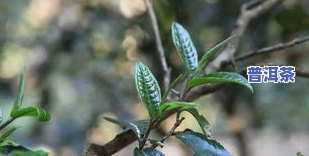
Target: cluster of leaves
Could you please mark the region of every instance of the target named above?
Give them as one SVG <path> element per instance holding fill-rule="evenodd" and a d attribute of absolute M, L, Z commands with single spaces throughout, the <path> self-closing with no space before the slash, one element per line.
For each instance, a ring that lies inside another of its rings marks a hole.
<path fill-rule="evenodd" d="M 16 143 L 11 139 L 9 137 L 18 127 L 14 126 L 6 128 L 13 122 L 13 121 L 19 118 L 24 117 L 33 117 L 37 119 L 39 121 L 49 121 L 51 118 L 51 114 L 42 108 L 35 106 L 33 106 L 21 107 L 23 102 L 24 93 L 25 89 L 25 73 L 24 70 L 20 78 L 17 94 L 14 104 L 14 105 L 10 113 L 10 116 L 8 120 L 2 124 L 1 125 L 3 118 L 1 110 L 0 111 L 0 144 L 0 155 L 3 154 L 10 154 L 16 156 L 22 155 L 25 156 L 29 155 L 34 156 L 32 155 L 42 156 L 49 155 L 45 152 L 41 151 L 32 151 Z"/>
<path fill-rule="evenodd" d="M 156 79 L 147 66 L 142 63 L 136 63 L 135 68 L 135 82 L 138 94 L 140 98 L 147 108 L 150 119 L 130 122 L 131 121 L 121 121 L 106 117 L 105 119 L 121 126 L 131 129 L 136 135 L 139 145 L 134 151 L 134 156 L 163 156 L 165 155 L 155 148 L 159 146 L 164 146 L 164 141 L 169 137 L 173 135 L 191 149 L 195 156 L 207 155 L 220 156 L 227 156 L 231 155 L 225 148 L 216 141 L 209 138 L 210 137 L 206 131 L 209 127 L 209 123 L 205 117 L 199 113 L 196 108 L 198 105 L 194 103 L 182 101 L 187 90 L 197 86 L 212 83 L 236 83 L 244 86 L 253 91 L 252 87 L 243 76 L 232 72 L 218 72 L 210 73 L 200 77 L 204 68 L 220 51 L 233 37 L 228 38 L 207 51 L 199 62 L 196 49 L 186 29 L 178 23 L 173 23 L 172 28 L 171 27 L 173 41 L 177 51 L 180 55 L 188 70 L 188 72 L 179 76 L 171 83 L 162 98 L 160 88 Z M 151 129 L 162 120 L 167 113 L 172 111 L 177 113 L 177 119 L 174 127 L 169 134 L 160 140 L 152 139 L 148 138 Z M 189 129 L 185 130 L 186 131 L 175 132 L 175 130 L 182 120 L 179 119 L 180 115 L 182 111 L 187 111 L 193 115 L 202 129 L 203 133 L 195 132 Z M 183 91 L 179 93 L 179 101 L 167 101 L 167 98 L 177 85 L 183 85 Z M 153 146 L 145 147 L 147 140 Z"/>

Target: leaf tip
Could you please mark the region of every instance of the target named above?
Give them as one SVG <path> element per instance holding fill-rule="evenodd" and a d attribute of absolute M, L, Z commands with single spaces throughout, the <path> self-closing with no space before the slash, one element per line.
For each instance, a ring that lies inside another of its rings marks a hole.
<path fill-rule="evenodd" d="M 192 41 L 189 33 L 182 25 L 177 23 L 178 22 L 173 22 L 172 27 L 172 36 L 173 42 L 177 52 L 179 53 L 183 61 L 186 65 L 189 71 L 192 73 L 198 68 L 198 57 L 196 49 Z"/>
<path fill-rule="evenodd" d="M 171 25 L 172 29 L 174 29 L 178 26 L 181 25 L 175 21 L 173 21 L 172 23 L 172 27 Z"/>
<path fill-rule="evenodd" d="M 247 86 L 251 92 L 252 93 L 254 93 L 254 90 L 251 84 L 249 82 Z"/>

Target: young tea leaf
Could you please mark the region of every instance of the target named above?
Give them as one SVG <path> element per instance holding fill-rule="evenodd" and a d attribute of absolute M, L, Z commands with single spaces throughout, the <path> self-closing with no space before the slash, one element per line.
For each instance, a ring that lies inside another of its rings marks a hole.
<path fill-rule="evenodd" d="M 216 73 L 211 73 L 206 75 L 206 76 L 199 78 L 192 79 L 188 84 L 190 87 L 194 87 L 196 86 L 205 84 L 210 83 L 236 83 L 244 86 L 248 88 L 252 93 L 253 91 L 253 89 L 249 82 L 248 84 L 248 82 L 247 79 L 240 75 L 241 74 L 230 72 L 214 72 Z"/>
<path fill-rule="evenodd" d="M 13 108 L 13 110 L 11 111 L 19 109 L 21 107 L 23 100 L 24 93 L 25 87 L 25 69 L 24 69 L 20 77 L 20 79 L 19 83 L 16 97 L 15 102 Z"/>
<path fill-rule="evenodd" d="M 134 156 L 166 156 L 161 152 L 159 151 L 154 148 L 147 148 L 140 150 L 142 149 L 135 148 L 134 151 Z"/>
<path fill-rule="evenodd" d="M 233 37 L 234 36 L 231 36 L 220 43 L 216 45 L 206 52 L 203 56 L 199 62 L 199 69 L 201 69 L 205 67 L 220 51 L 222 48 L 226 46 Z"/>
<path fill-rule="evenodd" d="M 195 118 L 204 134 L 205 135 L 207 136 L 206 130 L 208 129 L 210 125 L 208 121 L 203 115 L 199 114 L 198 110 L 194 108 L 192 108 L 184 110 L 188 112 Z"/>
<path fill-rule="evenodd" d="M 177 51 L 180 55 L 182 59 L 185 63 L 187 67 L 191 73 L 195 71 L 198 67 L 198 57 L 195 46 L 194 45 L 189 34 L 185 28 L 179 24 L 175 22 L 172 25 L 172 34 L 173 42 L 175 46 Z"/>
<path fill-rule="evenodd" d="M 45 110 L 42 108 L 41 108 L 34 106 L 30 106 L 28 107 L 22 108 L 15 110 L 11 111 L 11 114 L 10 114 L 12 118 L 17 118 L 21 117 L 30 116 L 35 117 L 37 120 L 42 121 L 49 121 L 51 117 L 50 113 Z"/>
<path fill-rule="evenodd" d="M 190 148 L 193 153 L 193 156 L 232 156 L 223 146 L 216 141 L 214 140 L 209 139 L 204 135 L 187 129 L 183 132 L 178 132 L 176 133 L 176 137 L 182 142 L 189 148 Z"/>
<path fill-rule="evenodd" d="M 165 103 L 160 106 L 160 109 L 161 113 L 168 110 L 178 108 L 190 108 L 197 107 L 198 105 L 194 103 L 186 102 L 167 102 L 169 103 Z"/>
<path fill-rule="evenodd" d="M 149 114 L 151 118 L 155 118 L 159 116 L 160 115 L 160 111 L 159 109 L 161 101 L 161 94 L 160 89 L 158 83 L 148 67 L 141 63 L 137 63 L 135 66 L 135 80 L 137 91 L 139 95 L 140 98 L 146 106 Z"/>
<path fill-rule="evenodd" d="M 142 120 L 134 122 L 122 121 L 107 117 L 104 117 L 106 120 L 116 124 L 122 127 L 128 128 L 132 130 L 135 134 L 139 140 L 141 140 L 143 135 L 144 135 L 146 131 L 149 126 L 150 122 L 149 120 Z"/>

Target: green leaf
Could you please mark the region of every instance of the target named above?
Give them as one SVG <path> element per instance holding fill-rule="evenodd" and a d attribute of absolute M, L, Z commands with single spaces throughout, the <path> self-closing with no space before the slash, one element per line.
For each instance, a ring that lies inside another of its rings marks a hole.
<path fill-rule="evenodd" d="M 47 111 L 42 108 L 41 108 L 34 106 L 30 106 L 28 107 L 22 108 L 15 110 L 12 111 L 10 115 L 11 115 L 12 118 L 17 118 L 21 117 L 30 116 L 37 118 L 37 120 L 42 121 L 49 121 L 51 117 L 51 115 Z"/>
<path fill-rule="evenodd" d="M 134 151 L 134 156 L 147 156 L 146 153 L 141 150 L 142 149 L 135 148 Z"/>
<path fill-rule="evenodd" d="M 150 122 L 149 120 L 141 120 L 134 122 L 122 121 L 107 117 L 104 117 L 106 120 L 121 126 L 122 127 L 128 128 L 132 130 L 135 134 L 139 140 L 141 140 L 146 131 L 149 126 Z"/>
<path fill-rule="evenodd" d="M 199 114 L 198 110 L 194 108 L 189 108 L 191 109 L 186 109 L 185 111 L 189 112 L 196 120 L 198 123 L 204 134 L 205 135 L 207 136 L 207 132 L 206 131 L 209 127 L 210 125 L 208 121 L 203 115 Z"/>
<path fill-rule="evenodd" d="M 142 149 L 135 148 L 134 151 L 134 156 L 166 156 L 161 152 L 159 151 L 154 148 L 147 148 L 140 150 Z"/>
<path fill-rule="evenodd" d="M 0 144 L 4 142 L 8 136 L 14 132 L 17 128 L 18 127 L 13 126 L 15 127 L 12 127 L 2 133 L 1 132 L 0 140 Z"/>
<path fill-rule="evenodd" d="M 178 132 L 176 133 L 176 137 L 181 141 L 189 148 L 192 150 L 193 154 L 193 156 L 232 156 L 223 146 L 216 141 L 214 140 L 209 139 L 204 135 L 200 133 L 194 132 L 188 129 L 183 132 Z"/>
<path fill-rule="evenodd" d="M 160 109 L 161 113 L 168 110 L 178 108 L 190 108 L 197 107 L 198 105 L 194 103 L 186 102 L 168 102 L 170 103 L 165 103 L 160 106 Z"/>
<path fill-rule="evenodd" d="M 158 83 L 148 67 L 141 63 L 137 63 L 135 66 L 135 80 L 137 91 L 139 95 L 140 98 L 146 106 L 149 114 L 151 118 L 155 118 L 159 116 L 160 115 L 160 111 L 159 109 L 161 101 L 161 94 L 160 89 Z"/>
<path fill-rule="evenodd" d="M 234 36 L 231 36 L 220 43 L 216 45 L 206 52 L 203 56 L 199 62 L 199 69 L 201 69 L 205 67 L 220 51 L 222 48 L 226 46 L 233 37 Z"/>
<path fill-rule="evenodd" d="M 20 79 L 18 89 L 17 94 L 13 108 L 13 110 L 11 111 L 19 109 L 21 106 L 23 101 L 25 86 L 25 69 L 24 69 L 20 77 Z"/>
<path fill-rule="evenodd" d="M 172 34 L 173 42 L 177 51 L 180 55 L 182 59 L 185 63 L 187 67 L 191 73 L 195 71 L 198 67 L 198 57 L 195 46 L 194 45 L 189 34 L 185 28 L 179 24 L 175 22 L 172 25 Z"/>
<path fill-rule="evenodd" d="M 196 78 L 190 81 L 188 84 L 190 87 L 194 87 L 196 86 L 205 84 L 210 83 L 236 83 L 244 86 L 248 88 L 252 93 L 253 91 L 253 89 L 249 82 L 248 84 L 248 82 L 247 79 L 240 75 L 241 74 L 230 72 L 214 72 L 216 73 L 211 73 L 206 75 L 206 76 L 200 78 Z"/>

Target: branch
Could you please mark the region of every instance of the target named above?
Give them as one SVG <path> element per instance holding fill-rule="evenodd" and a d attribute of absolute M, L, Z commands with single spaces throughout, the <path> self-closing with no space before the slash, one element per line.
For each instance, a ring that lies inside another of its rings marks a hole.
<path fill-rule="evenodd" d="M 251 21 L 257 17 L 265 13 L 274 7 L 282 2 L 284 0 L 255 0 L 257 1 L 250 2 L 243 4 L 241 8 L 241 12 L 235 24 L 235 26 L 231 34 L 231 35 L 235 36 L 233 40 L 224 48 L 221 54 L 213 61 L 211 66 L 208 67 L 215 68 L 210 70 L 216 70 L 222 67 L 222 63 L 232 61 L 230 62 L 234 62 L 234 55 L 239 45 L 240 40 L 248 26 Z"/>
<path fill-rule="evenodd" d="M 140 144 L 139 145 L 139 149 L 142 149 L 145 145 L 147 141 L 148 137 L 150 134 L 151 130 L 152 130 L 154 125 L 156 124 L 157 120 L 156 119 L 154 120 L 150 120 L 150 123 L 146 131 Z"/>
<path fill-rule="evenodd" d="M 194 101 L 200 97 L 204 95 L 210 94 L 215 92 L 221 89 L 227 85 L 225 84 L 220 83 L 216 84 L 212 84 L 202 85 L 194 88 L 189 91 L 186 95 L 185 99 L 188 101 Z"/>
<path fill-rule="evenodd" d="M 128 130 L 119 134 L 112 140 L 104 145 L 104 146 L 96 144 L 89 144 L 88 147 L 86 147 L 83 153 L 84 156 L 100 156 L 98 155 L 106 156 L 110 156 L 118 151 L 132 143 L 137 139 L 133 131 L 132 130 Z"/>
<path fill-rule="evenodd" d="M 133 131 L 132 130 L 128 130 L 119 134 L 112 140 L 104 145 L 100 145 L 91 143 L 85 148 L 82 155 L 85 156 L 100 156 L 98 155 L 110 156 L 115 153 L 119 151 L 130 144 L 137 140 L 137 139 Z M 157 127 L 163 121 L 178 111 L 180 110 L 176 109 L 173 109 L 166 112 L 163 117 L 162 117 L 153 125 L 151 129 L 153 129 Z"/>
<path fill-rule="evenodd" d="M 144 0 L 145 4 L 146 4 L 149 17 L 151 22 L 155 37 L 156 44 L 156 48 L 159 56 L 160 61 L 164 74 L 163 82 L 164 88 L 165 91 L 167 89 L 170 82 L 170 70 L 168 67 L 167 62 L 165 56 L 165 54 L 161 39 L 158 24 L 157 19 L 153 8 L 151 2 L 150 4 L 150 0 Z"/>
<path fill-rule="evenodd" d="M 170 137 L 180 125 L 185 118 L 183 117 L 179 119 L 179 115 L 177 113 L 176 123 L 175 121 L 174 125 L 167 135 L 159 142 L 164 143 L 164 141 Z M 154 147 L 156 147 L 155 145 Z"/>
<path fill-rule="evenodd" d="M 245 3 L 241 8 L 241 13 L 236 22 L 236 24 L 233 33 L 239 36 L 240 37 L 243 35 L 248 25 L 251 21 L 252 20 L 265 13 L 274 7 L 282 2 L 284 0 L 256 0 L 256 1 Z"/>
<path fill-rule="evenodd" d="M 252 51 L 248 53 L 235 58 L 235 61 L 241 61 L 250 58 L 254 56 L 265 54 L 266 54 L 278 51 L 284 49 L 292 47 L 300 44 L 309 41 L 309 36 L 304 36 L 306 37 L 302 37 L 296 38 L 290 41 L 285 43 L 281 43 L 274 45 L 266 47 Z"/>
<path fill-rule="evenodd" d="M 0 126 L 0 130 L 4 129 L 6 126 L 13 122 L 16 118 L 11 118 L 9 119 L 4 123 Z"/>
<path fill-rule="evenodd" d="M 296 76 L 297 76 L 305 78 L 309 78 L 309 71 L 307 72 L 300 70 L 299 70 L 295 68 L 296 72 L 295 70 L 296 74 Z"/>

